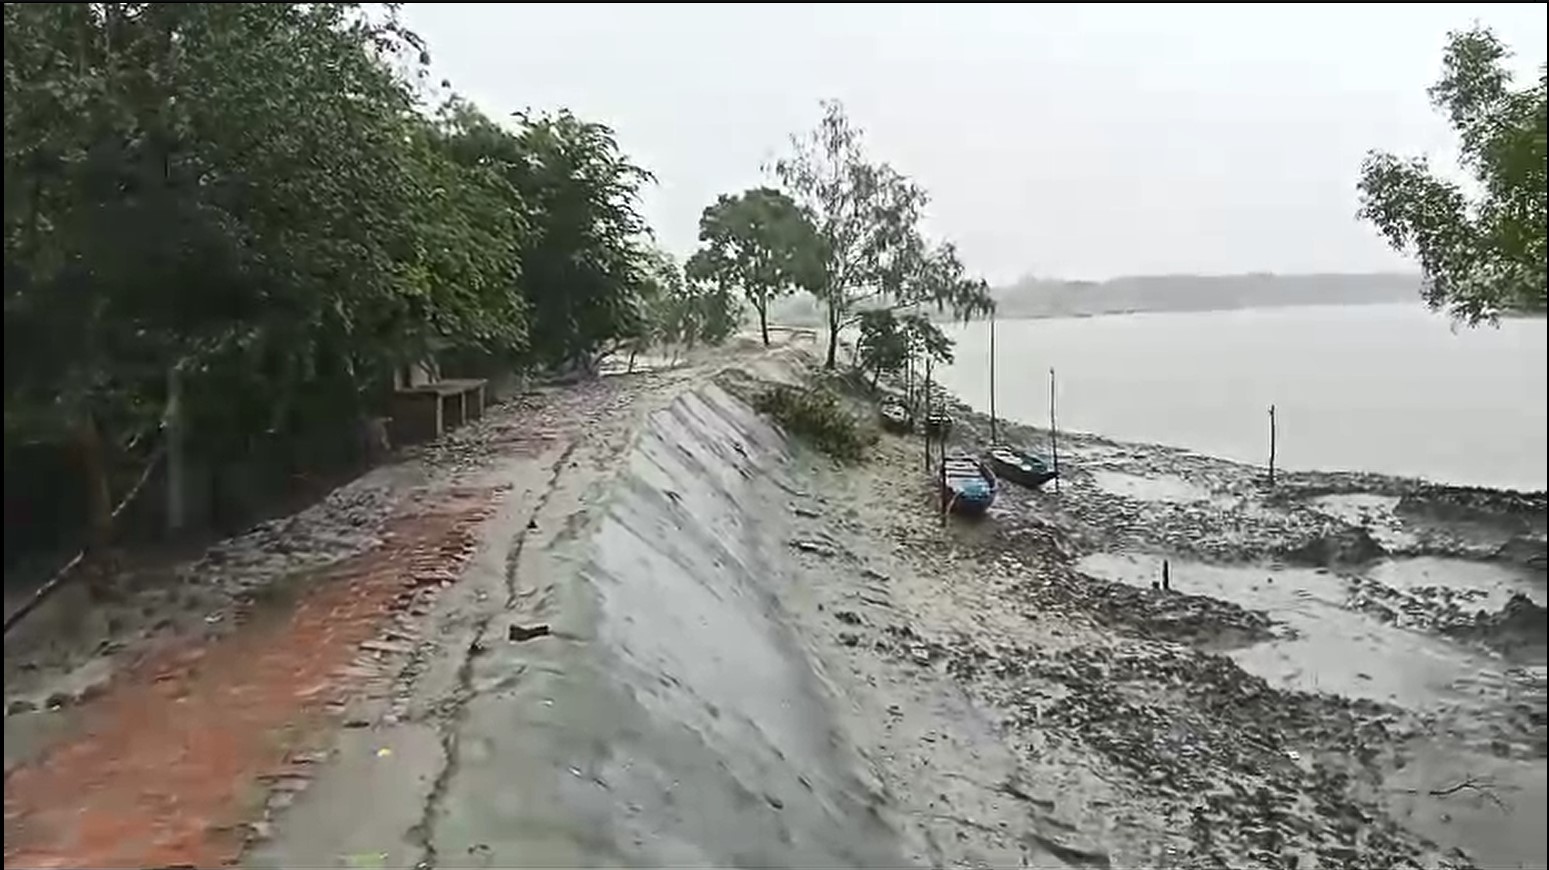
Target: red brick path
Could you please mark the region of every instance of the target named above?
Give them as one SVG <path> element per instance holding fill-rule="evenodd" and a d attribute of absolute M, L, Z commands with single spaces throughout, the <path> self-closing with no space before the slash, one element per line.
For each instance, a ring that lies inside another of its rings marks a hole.
<path fill-rule="evenodd" d="M 416 582 L 414 569 L 429 560 L 456 571 L 472 552 L 476 525 L 491 513 L 497 493 L 490 490 L 460 490 L 438 505 L 392 521 L 388 542 L 372 551 L 345 561 L 312 578 L 289 614 L 256 619 L 213 642 L 188 641 L 136 664 L 117 677 L 104 694 L 80 707 L 81 731 L 5 777 L 4 855 L 6 867 L 114 867 L 217 866 L 237 861 L 250 823 L 261 815 L 265 793 L 260 777 L 283 770 L 291 747 L 329 725 L 325 704 L 352 688 L 340 671 L 360 654 L 359 644 L 376 636 Z"/>

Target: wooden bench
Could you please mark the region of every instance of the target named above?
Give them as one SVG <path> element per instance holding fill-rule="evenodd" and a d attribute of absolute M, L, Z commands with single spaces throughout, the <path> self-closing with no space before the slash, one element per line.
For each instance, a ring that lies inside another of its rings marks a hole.
<path fill-rule="evenodd" d="M 394 391 L 391 409 L 392 440 L 394 444 L 410 444 L 438 439 L 447 431 L 481 417 L 484 409 L 487 383 L 484 379 L 448 379 L 425 384 L 399 388 Z"/>

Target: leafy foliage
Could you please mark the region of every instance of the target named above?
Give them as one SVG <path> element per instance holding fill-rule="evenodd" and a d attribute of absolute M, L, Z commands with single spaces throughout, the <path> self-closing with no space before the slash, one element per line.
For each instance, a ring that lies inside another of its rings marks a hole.
<path fill-rule="evenodd" d="M 523 158 L 514 168 L 513 185 L 532 211 L 533 236 L 523 253 L 523 275 L 533 310 L 533 337 L 538 359 L 583 365 L 610 343 L 631 338 L 643 330 L 647 227 L 637 210 L 640 187 L 653 177 L 624 158 L 609 128 L 562 112 L 548 117 L 522 116 L 523 128 L 516 144 Z"/>
<path fill-rule="evenodd" d="M 763 344 L 769 345 L 768 308 L 771 301 L 799 288 L 810 290 L 817 286 L 821 258 L 816 233 L 806 214 L 785 193 L 769 188 L 756 188 L 735 196 L 724 195 L 704 210 L 700 222 L 699 237 L 704 246 L 687 263 L 691 277 L 738 289 L 757 312 Z"/>
<path fill-rule="evenodd" d="M 792 137 L 793 153 L 775 164 L 774 171 L 796 201 L 810 214 L 818 235 L 821 268 L 816 271 L 813 292 L 826 307 L 829 336 L 827 367 L 834 368 L 839 333 L 862 307 L 902 307 L 928 302 L 964 318 L 987 312 L 992 304 L 985 283 L 967 279 L 954 248 L 948 244 L 931 250 L 922 237 L 918 226 L 927 200 L 925 192 L 887 164 L 871 162 L 862 148 L 861 131 L 852 125 L 839 102 L 824 102 L 824 114 L 816 129 L 805 137 Z"/>
<path fill-rule="evenodd" d="M 498 124 L 455 97 L 427 114 L 419 82 L 428 59 L 422 42 L 398 23 L 395 7 L 338 4 L 6 3 L 4 13 L 6 440 L 70 437 L 93 451 L 148 441 L 162 418 L 170 371 L 180 373 L 189 446 L 210 457 L 246 456 L 263 443 L 344 443 L 338 434 L 384 397 L 398 367 L 431 356 L 456 355 L 506 365 L 589 366 L 598 355 L 647 331 L 652 283 L 638 193 L 651 176 L 624 157 L 609 128 L 562 112 Z"/>
<path fill-rule="evenodd" d="M 865 427 L 845 409 L 840 398 L 832 391 L 821 387 L 799 388 L 781 385 L 770 388 L 757 396 L 754 403 L 757 410 L 772 417 L 788 431 L 804 439 L 831 456 L 846 461 L 858 461 L 863 458 L 865 451 L 876 439 L 876 433 Z"/>
<path fill-rule="evenodd" d="M 689 279 L 671 256 L 656 249 L 650 253 L 646 295 L 648 309 L 636 345 L 640 349 L 654 345 L 692 349 L 701 344 L 719 344 L 735 333 L 739 323 L 739 303 L 723 284 Z"/>
<path fill-rule="evenodd" d="M 858 336 L 856 348 L 861 369 L 872 373 L 873 383 L 879 374 L 897 373 L 913 362 L 950 363 L 953 359 L 954 341 L 928 318 L 917 312 L 900 315 L 888 309 L 874 309 L 861 312 L 857 315 Z"/>
<path fill-rule="evenodd" d="M 1425 299 L 1433 309 L 1445 308 L 1456 318 L 1474 325 L 1511 312 L 1544 312 L 1549 298 L 1546 239 L 1546 167 L 1549 163 L 1546 147 L 1546 67 L 1540 67 L 1537 83 L 1516 90 L 1503 63 L 1510 53 L 1487 28 L 1451 33 L 1440 80 L 1429 91 L 1433 104 L 1447 115 L 1460 140 L 1464 165 L 1478 183 L 1480 194 L 1472 198 L 1460 185 L 1434 175 L 1424 158 L 1401 159 L 1387 153 L 1373 152 L 1362 166 L 1360 216 L 1377 226 L 1396 250 L 1417 255 L 1426 279 Z"/>

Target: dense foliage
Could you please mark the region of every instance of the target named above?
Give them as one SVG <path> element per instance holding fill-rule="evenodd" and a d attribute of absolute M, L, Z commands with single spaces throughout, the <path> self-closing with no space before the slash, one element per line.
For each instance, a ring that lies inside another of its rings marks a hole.
<path fill-rule="evenodd" d="M 767 414 L 793 435 L 803 438 L 819 449 L 838 459 L 852 462 L 862 459 L 866 449 L 877 440 L 875 431 L 863 426 L 845 407 L 837 394 L 823 386 L 800 388 L 781 385 L 770 388 L 757 396 L 754 405 L 761 412 Z"/>
<path fill-rule="evenodd" d="M 1473 325 L 1512 312 L 1543 313 L 1549 300 L 1546 200 L 1549 200 L 1546 95 L 1549 67 L 1540 66 L 1537 81 L 1517 88 L 1504 64 L 1509 52 L 1488 29 L 1451 33 L 1441 78 L 1429 91 L 1433 104 L 1447 115 L 1459 137 L 1464 166 L 1472 175 L 1480 193 L 1471 195 L 1458 184 L 1434 175 L 1424 158 L 1402 159 L 1386 153 L 1371 153 L 1362 168 L 1360 215 L 1381 230 L 1395 249 L 1417 256 L 1425 278 L 1427 303 Z"/>
<path fill-rule="evenodd" d="M 763 343 L 769 345 L 768 308 L 771 301 L 798 289 L 813 290 L 819 286 L 820 251 L 810 218 L 785 193 L 769 188 L 756 188 L 735 196 L 724 195 L 704 210 L 699 227 L 699 238 L 704 246 L 689 260 L 688 269 L 693 277 L 738 289 L 756 311 Z"/>
<path fill-rule="evenodd" d="M 874 309 L 860 312 L 857 317 L 857 361 L 860 369 L 871 374 L 873 385 L 881 374 L 897 374 L 912 364 L 927 362 L 932 365 L 952 362 L 954 342 L 934 323 L 918 312 L 899 314 L 887 309 Z"/>
<path fill-rule="evenodd" d="M 647 308 L 645 329 L 631 346 L 632 350 L 658 346 L 691 350 L 700 344 L 719 344 L 732 336 L 740 324 L 740 305 L 728 286 L 722 283 L 689 276 L 669 254 L 653 250 L 650 254 L 645 296 Z"/>
<path fill-rule="evenodd" d="M 4 7 L 6 441 L 72 438 L 89 458 L 155 440 L 172 376 L 180 381 L 189 448 L 209 456 L 248 455 L 262 444 L 330 443 L 382 400 L 400 366 L 433 357 L 522 366 L 589 368 L 598 356 L 652 333 L 653 295 L 658 285 L 636 200 L 649 175 L 623 156 L 609 129 L 562 112 L 498 125 L 455 97 L 426 112 L 425 47 L 396 21 L 396 8 L 342 4 L 7 3 Z"/>

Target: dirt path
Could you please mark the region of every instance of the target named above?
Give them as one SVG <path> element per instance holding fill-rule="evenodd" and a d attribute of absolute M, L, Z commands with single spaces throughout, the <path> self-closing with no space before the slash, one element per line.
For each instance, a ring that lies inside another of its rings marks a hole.
<path fill-rule="evenodd" d="M 374 725 L 424 722 L 431 731 L 456 709 L 443 698 L 419 706 L 403 687 L 421 669 L 456 690 L 460 664 L 439 649 L 466 645 L 458 630 L 476 630 L 511 603 L 503 569 L 489 588 L 456 582 L 479 571 L 480 560 L 518 558 L 524 537 L 555 494 L 586 485 L 608 454 L 638 424 L 641 411 L 705 373 L 689 368 L 646 376 L 610 379 L 496 406 L 484 420 L 352 483 L 304 514 L 267 524 L 155 579 L 125 578 L 122 598 L 81 623 L 68 596 L 7 644 L 5 865 L 129 867 L 230 864 L 274 831 L 273 819 L 352 746 L 347 738 Z M 392 734 L 371 740 L 371 759 L 391 759 Z M 433 781 L 439 748 L 433 738 L 422 756 Z M 403 764 L 415 764 L 412 739 Z"/>

